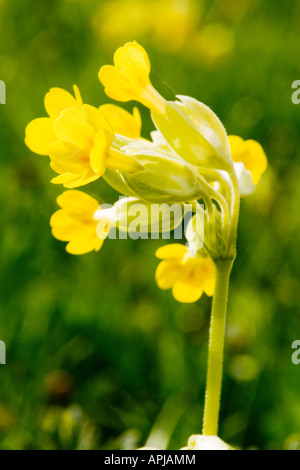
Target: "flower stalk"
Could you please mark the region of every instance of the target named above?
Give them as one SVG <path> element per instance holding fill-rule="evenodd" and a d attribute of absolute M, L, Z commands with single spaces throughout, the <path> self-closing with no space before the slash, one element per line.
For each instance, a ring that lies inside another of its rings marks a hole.
<path fill-rule="evenodd" d="M 219 413 L 221 392 L 223 363 L 224 339 L 228 294 L 230 275 L 234 259 L 228 259 L 226 260 L 218 260 L 216 263 L 216 282 L 212 305 L 211 319 L 209 337 L 208 360 L 207 376 L 205 398 L 205 403 L 203 425 L 203 434 L 210 436 L 217 436 L 218 430 Z"/>

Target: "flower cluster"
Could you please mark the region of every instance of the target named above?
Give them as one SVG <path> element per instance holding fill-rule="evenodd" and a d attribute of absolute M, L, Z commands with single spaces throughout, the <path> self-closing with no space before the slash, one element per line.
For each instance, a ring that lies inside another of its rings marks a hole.
<path fill-rule="evenodd" d="M 150 81 L 150 61 L 146 52 L 137 42 L 129 42 L 115 52 L 113 65 L 105 65 L 100 69 L 99 79 L 109 97 L 120 102 L 137 101 L 150 109 L 155 128 L 149 141 L 141 137 L 141 116 L 136 106 L 131 114 L 117 105 L 107 104 L 95 107 L 83 103 L 79 90 L 74 85 L 74 96 L 59 88 L 53 88 L 45 95 L 45 109 L 49 116 L 33 120 L 26 128 L 26 145 L 35 153 L 48 156 L 51 167 L 57 175 L 51 181 L 68 189 L 56 199 L 60 208 L 51 218 L 52 233 L 57 239 L 67 242 L 67 252 L 74 254 L 83 254 L 100 248 L 112 229 L 128 230 L 128 214 L 132 203 L 150 206 L 157 203 L 171 205 L 177 202 L 183 209 L 188 203 L 194 212 L 186 228 L 187 244 L 172 244 L 160 248 L 155 255 L 161 260 L 156 272 L 156 280 L 161 289 L 172 289 L 174 297 L 181 302 L 193 302 L 199 299 L 204 291 L 209 296 L 213 295 L 215 280 L 215 261 L 235 257 L 236 232 L 240 197 L 251 194 L 267 166 L 267 160 L 261 145 L 252 140 L 244 140 L 237 136 L 228 136 L 221 122 L 211 109 L 199 101 L 187 96 L 177 96 L 174 101 L 167 101 L 159 94 Z M 77 189 L 99 178 L 103 179 L 124 197 L 108 210 L 95 199 Z M 151 218 L 150 226 L 156 226 L 158 232 L 162 230 L 164 213 Z M 202 216 L 199 224 L 199 212 Z M 165 217 L 170 215 L 167 210 Z"/>

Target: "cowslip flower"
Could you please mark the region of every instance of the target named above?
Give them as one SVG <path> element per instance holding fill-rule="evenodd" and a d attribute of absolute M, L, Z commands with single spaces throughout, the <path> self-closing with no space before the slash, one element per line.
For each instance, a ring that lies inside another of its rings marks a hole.
<path fill-rule="evenodd" d="M 25 142 L 29 149 L 40 155 L 49 155 L 49 146 L 53 141 L 57 140 L 54 128 L 56 118 L 58 118 L 63 110 L 71 108 L 80 109 L 83 103 L 78 87 L 74 84 L 74 93 L 75 97 L 65 90 L 60 88 L 51 88 L 49 92 L 45 95 L 44 104 L 49 117 L 44 117 L 35 119 L 28 124 L 25 131 L 26 136 L 25 138 Z"/>
<path fill-rule="evenodd" d="M 105 236 L 101 239 L 97 236 L 96 232 L 98 221 L 93 217 L 99 207 L 98 201 L 85 193 L 77 190 L 71 190 L 63 192 L 57 199 L 57 202 L 61 209 L 55 212 L 50 219 L 50 223 L 53 236 L 59 240 L 67 242 L 66 251 L 74 255 L 84 254 L 94 250 L 99 251 L 103 244 Z"/>
<path fill-rule="evenodd" d="M 231 156 L 234 162 L 238 164 L 243 164 L 245 170 L 249 172 L 253 181 L 253 185 L 257 185 L 262 175 L 266 170 L 268 165 L 267 158 L 264 151 L 262 147 L 259 143 L 252 139 L 248 140 L 243 140 L 240 136 L 229 135 L 229 140 L 231 151 Z"/>
<path fill-rule="evenodd" d="M 147 107 L 155 110 L 159 113 L 165 113 L 165 101 L 162 96 L 158 93 L 152 85 L 149 78 L 150 72 L 150 61 L 148 55 L 142 46 L 135 42 L 129 42 L 115 52 L 114 57 L 114 66 L 110 65 L 102 66 L 99 72 L 99 79 L 104 86 L 106 94 L 111 98 L 123 102 L 134 100 L 139 101 Z"/>
<path fill-rule="evenodd" d="M 186 246 L 179 244 L 171 244 L 159 248 L 156 252 L 156 257 L 162 260 L 158 266 L 155 275 L 158 286 L 162 289 L 168 289 L 172 288 L 172 292 L 175 299 L 183 303 L 191 303 L 196 301 L 201 297 L 204 291 L 209 296 L 213 296 L 215 281 L 215 269 L 213 261 L 208 257 L 201 256 L 195 251 L 191 250 Z"/>
<path fill-rule="evenodd" d="M 72 188 L 84 185 L 101 177 L 104 173 L 107 167 L 113 168 L 130 172 L 138 171 L 141 167 L 134 158 L 123 154 L 117 149 L 112 146 L 114 138 L 114 133 L 111 126 L 105 117 L 98 109 L 88 105 L 84 105 L 79 109 L 70 109 L 64 110 L 55 122 L 54 129 L 57 137 L 56 141 L 51 143 L 49 147 L 50 164 L 53 170 L 61 175 L 51 180 L 56 184 L 62 184 L 68 188 Z"/>

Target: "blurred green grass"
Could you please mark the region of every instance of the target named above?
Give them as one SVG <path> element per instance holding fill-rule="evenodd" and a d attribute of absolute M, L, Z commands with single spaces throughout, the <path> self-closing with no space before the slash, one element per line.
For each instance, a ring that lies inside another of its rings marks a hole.
<path fill-rule="evenodd" d="M 299 48 L 300 6 L 296 0 L 284 4 L 270 0 L 208 1 L 199 2 L 199 20 L 175 51 L 164 47 L 165 43 L 150 27 L 133 38 L 125 23 L 120 39 L 112 28 L 111 37 L 103 37 L 107 15 L 101 6 L 111 2 L 53 0 L 49 3 L 35 0 L 0 0 L 0 78 L 7 84 L 7 104 L 0 107 L 1 180 L 0 309 L 0 338 L 7 344 L 7 365 L 0 367 L 0 449 L 91 448 L 132 448 L 144 444 L 159 413 L 164 409 L 159 421 L 171 438 L 169 448 L 183 447 L 189 434 L 200 432 L 205 379 L 210 300 L 204 297 L 196 306 L 182 306 L 155 285 L 154 274 L 157 263 L 153 254 L 162 241 L 107 241 L 100 252 L 78 257 L 67 255 L 63 244 L 52 238 L 49 227 L 49 218 L 56 208 L 55 199 L 60 189 L 48 183 L 52 173 L 45 158 L 34 155 L 24 146 L 24 129 L 29 120 L 44 115 L 43 98 L 50 87 L 58 86 L 71 90 L 73 83 L 79 85 L 85 102 L 98 105 L 108 101 L 97 78 L 99 66 L 111 62 L 115 47 L 136 38 L 146 47 L 151 59 L 154 85 L 169 99 L 178 94 L 191 95 L 210 106 L 221 118 L 229 133 L 258 140 L 265 148 L 270 166 L 255 194 L 242 203 L 238 245 L 238 257 L 234 268 L 230 295 L 220 433 L 223 439 L 241 448 L 278 449 L 300 447 L 300 369 L 291 362 L 291 343 L 300 336 L 300 230 L 299 206 L 300 202 L 300 108 L 291 103 L 291 83 L 299 77 Z M 224 54 L 206 33 L 215 24 L 226 37 L 230 34 L 230 45 Z M 110 203 L 117 196 L 105 184 L 98 181 L 85 189 Z M 152 127 L 147 110 L 142 109 L 143 135 L 147 136 Z"/>

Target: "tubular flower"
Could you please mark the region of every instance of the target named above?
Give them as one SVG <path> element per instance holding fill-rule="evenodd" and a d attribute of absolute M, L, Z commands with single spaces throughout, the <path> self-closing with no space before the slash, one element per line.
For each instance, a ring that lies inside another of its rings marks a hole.
<path fill-rule="evenodd" d="M 264 151 L 262 147 L 259 143 L 254 140 L 248 140 L 244 141 L 241 137 L 235 136 L 231 135 L 233 136 L 229 136 L 229 140 L 231 151 L 231 156 L 233 161 L 239 163 L 243 163 L 245 169 L 251 173 L 252 180 L 254 185 L 258 183 L 263 173 L 266 171 L 268 163 L 267 162 L 267 158 Z"/>
<path fill-rule="evenodd" d="M 110 104 L 105 104 L 101 106 L 100 105 L 99 109 L 109 122 L 115 134 L 119 134 L 133 139 L 141 137 L 141 124 L 142 126 L 141 117 L 138 108 L 136 107 L 133 108 L 133 113 L 131 114 L 122 108 L 116 105 Z"/>
<path fill-rule="evenodd" d="M 50 219 L 50 223 L 53 236 L 59 240 L 69 242 L 66 247 L 67 252 L 78 255 L 87 253 L 94 250 L 99 251 L 103 243 L 103 239 L 98 238 L 96 232 L 97 222 L 93 216 L 99 207 L 98 201 L 83 192 L 76 190 L 71 190 L 63 192 L 57 199 L 57 202 L 61 209 L 55 212 Z"/>
<path fill-rule="evenodd" d="M 49 117 L 38 118 L 32 121 L 27 125 L 25 133 L 26 133 L 25 142 L 29 149 L 38 154 L 43 155 L 49 155 L 49 147 L 52 142 L 57 140 L 54 128 L 56 120 L 64 110 L 69 108 L 80 109 L 83 103 L 78 87 L 74 85 L 74 90 L 75 98 L 68 92 L 60 88 L 52 88 L 46 95 L 44 100 L 45 108 L 49 116 Z"/>
<path fill-rule="evenodd" d="M 155 255 L 162 260 L 156 271 L 156 280 L 160 289 L 167 289 L 172 288 L 173 295 L 176 300 L 183 303 L 191 303 L 196 301 L 201 297 L 204 291 L 209 296 L 213 296 L 215 283 L 215 269 L 214 264 L 211 258 L 201 256 L 195 251 L 191 251 L 186 246 L 179 244 L 172 244 L 159 248 Z"/>
<path fill-rule="evenodd" d="M 130 172 L 133 172 L 141 168 L 137 163 L 135 159 L 125 155 L 112 147 L 112 143 L 114 138 L 114 133 L 108 121 L 98 109 L 88 105 L 84 105 L 79 109 L 68 109 L 63 111 L 60 116 L 56 119 L 54 128 L 57 140 L 49 145 L 50 164 L 53 170 L 61 175 L 55 178 L 51 181 L 56 184 L 62 184 L 68 188 L 72 188 L 84 185 L 101 177 L 104 173 L 107 167 Z"/>
<path fill-rule="evenodd" d="M 99 79 L 104 86 L 107 96 L 118 101 L 124 102 L 132 100 L 136 100 L 151 109 L 163 114 L 165 113 L 165 101 L 161 95 L 155 90 L 150 81 L 149 77 L 151 68 L 149 58 L 144 48 L 135 42 L 129 42 L 122 47 L 117 49 L 114 55 L 114 66 L 108 65 L 101 67 L 99 74 Z"/>

